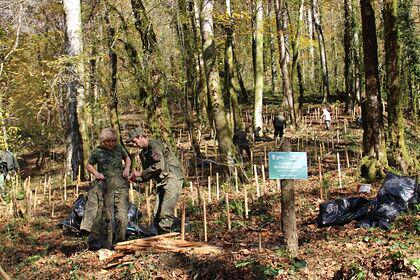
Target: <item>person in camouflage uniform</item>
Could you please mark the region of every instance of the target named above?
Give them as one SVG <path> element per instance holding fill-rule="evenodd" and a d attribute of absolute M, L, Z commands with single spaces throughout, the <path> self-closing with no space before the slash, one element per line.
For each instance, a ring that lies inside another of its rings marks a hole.
<path fill-rule="evenodd" d="M 2 196 L 6 194 L 6 180 L 10 177 L 10 173 L 15 174 L 19 172 L 19 165 L 15 156 L 13 153 L 7 150 L 0 150 L 0 196 Z"/>
<path fill-rule="evenodd" d="M 88 162 L 86 168 L 96 179 L 95 184 L 89 192 L 87 201 L 85 207 L 85 213 L 81 225 L 81 230 L 90 232 L 90 240 L 96 249 L 102 247 L 110 249 L 115 242 L 124 241 L 128 222 L 128 218 L 127 213 L 129 205 L 128 193 L 129 189 L 127 178 L 129 177 L 130 173 L 131 160 L 123 146 L 116 142 L 116 131 L 112 128 L 104 128 L 99 135 L 99 140 L 100 144 L 91 154 Z M 93 166 L 97 164 L 97 169 Z M 121 162 L 124 161 L 124 166 Z"/>
<path fill-rule="evenodd" d="M 153 179 L 157 182 L 157 191 L 153 222 L 150 229 L 152 234 L 157 234 L 174 230 L 177 226 L 177 221 L 173 214 L 182 189 L 183 181 L 183 175 L 180 163 L 178 159 L 166 143 L 158 139 L 149 139 L 141 128 L 135 128 L 129 132 L 129 137 L 127 143 L 132 142 L 137 147 L 143 150 L 139 153 L 143 171 L 139 172 L 135 171 L 131 176 L 132 181 L 143 182 Z"/>

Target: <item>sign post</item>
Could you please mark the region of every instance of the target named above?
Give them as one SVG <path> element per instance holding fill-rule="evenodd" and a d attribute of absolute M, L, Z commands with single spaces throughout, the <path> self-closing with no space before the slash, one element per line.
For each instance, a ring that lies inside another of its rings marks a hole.
<path fill-rule="evenodd" d="M 269 179 L 308 179 L 307 162 L 307 157 L 306 152 L 269 152 Z"/>

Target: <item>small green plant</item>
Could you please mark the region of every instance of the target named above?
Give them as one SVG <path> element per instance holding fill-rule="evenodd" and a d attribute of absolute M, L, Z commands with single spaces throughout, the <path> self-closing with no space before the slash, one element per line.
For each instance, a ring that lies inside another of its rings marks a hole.
<path fill-rule="evenodd" d="M 236 200 L 232 200 L 232 202 L 230 204 L 230 210 L 235 214 L 242 217 L 243 216 L 245 211 L 244 210 L 244 206 L 242 201 Z"/>
<path fill-rule="evenodd" d="M 349 279 L 352 280 L 362 280 L 366 279 L 366 271 L 358 264 L 353 262 L 350 266 L 349 269 L 349 274 L 350 272 Z"/>

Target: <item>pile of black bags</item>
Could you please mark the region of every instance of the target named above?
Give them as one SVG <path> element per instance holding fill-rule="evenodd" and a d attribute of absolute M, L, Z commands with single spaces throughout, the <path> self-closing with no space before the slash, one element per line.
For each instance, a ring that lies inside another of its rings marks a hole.
<path fill-rule="evenodd" d="M 86 198 L 84 195 L 80 195 L 74 203 L 68 217 L 58 223 L 58 226 L 62 227 L 65 234 L 77 236 L 81 236 L 82 234 L 80 227 L 83 217 L 85 209 Z M 127 213 L 128 217 L 128 223 L 126 233 L 126 237 L 137 236 L 141 236 L 145 235 L 143 228 L 139 226 L 139 218 L 142 216 L 135 204 L 130 203 Z"/>
<path fill-rule="evenodd" d="M 372 227 L 379 227 L 387 230 L 391 229 L 391 224 L 397 217 L 400 213 L 408 210 L 419 203 L 420 186 L 414 178 L 396 175 L 391 173 L 388 173 L 383 184 L 379 190 L 376 199 L 372 200 L 359 197 L 342 198 L 325 202 L 320 205 L 320 211 L 317 220 L 318 227 L 323 227 L 337 225 L 343 225 L 349 223 L 354 220 L 358 221 L 356 226 L 365 228 Z"/>

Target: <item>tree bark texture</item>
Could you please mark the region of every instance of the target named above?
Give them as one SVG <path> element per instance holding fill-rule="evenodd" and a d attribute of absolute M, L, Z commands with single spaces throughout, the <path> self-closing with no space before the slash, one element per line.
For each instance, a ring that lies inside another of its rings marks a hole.
<path fill-rule="evenodd" d="M 294 185 L 293 180 L 281 180 L 281 211 L 282 229 L 284 236 L 285 242 L 288 250 L 293 257 L 297 256 L 298 246 L 298 237 L 296 221 L 295 206 L 295 202 Z M 287 152 L 291 151 L 290 139 L 285 139 L 282 145 L 282 151 Z"/>
<path fill-rule="evenodd" d="M 346 96 L 345 111 L 348 113 L 354 109 L 354 72 L 352 71 L 353 51 L 352 40 L 353 26 L 352 17 L 351 0 L 344 0 L 344 39 L 343 37 L 344 45 L 344 70 L 345 86 Z"/>
<path fill-rule="evenodd" d="M 202 33 L 201 31 L 203 43 L 202 45 L 203 49 L 203 55 L 205 70 L 207 81 L 208 95 L 212 110 L 212 114 L 214 119 L 217 140 L 218 138 L 220 155 L 230 162 L 234 155 L 234 148 L 232 140 L 232 132 L 229 128 L 226 116 L 225 108 L 221 92 L 219 73 L 218 71 L 214 38 L 213 29 L 213 10 L 214 0 L 205 0 L 202 9 L 202 26 L 201 24 Z"/>
<path fill-rule="evenodd" d="M 373 7 L 373 0 L 360 0 L 362 25 L 364 63 L 365 75 L 365 82 L 366 100 L 362 104 L 364 129 L 363 132 L 363 155 L 369 159 L 362 163 L 362 175 L 373 179 L 373 176 L 383 175 L 380 169 L 387 165 L 383 123 L 383 115 L 382 111 L 383 107 L 381 99 L 379 79 L 376 29 L 375 20 L 375 15 Z M 372 160 L 377 163 L 371 164 Z M 365 171 L 370 170 L 368 175 Z M 367 168 L 365 166 L 376 166 Z"/>
<path fill-rule="evenodd" d="M 63 5 L 65 13 L 66 29 L 66 54 L 70 57 L 75 57 L 77 62 L 73 63 L 69 63 L 67 70 L 68 80 L 66 87 L 66 96 L 68 101 L 67 106 L 67 124 L 68 128 L 67 135 L 67 172 L 71 172 L 74 181 L 77 178 L 79 166 L 81 171 L 81 179 L 84 179 L 84 159 L 87 159 L 87 154 L 89 150 L 89 139 L 87 131 L 85 99 L 83 76 L 84 72 L 83 67 L 83 62 L 79 56 L 82 54 L 83 48 L 82 39 L 81 10 L 80 1 L 63 0 Z"/>
<path fill-rule="evenodd" d="M 404 121 L 401 107 L 402 99 L 400 87 L 400 80 L 398 71 L 399 57 L 399 47 L 397 23 L 397 1 L 393 0 L 384 0 L 383 5 L 384 32 L 385 54 L 386 86 L 388 93 L 387 103 L 388 115 L 388 148 L 388 162 L 390 166 L 400 170 L 406 174 L 410 166 L 410 160 L 405 143 L 404 132 Z"/>
<path fill-rule="evenodd" d="M 161 59 L 157 43 L 157 39 L 151 22 L 149 21 L 147 13 L 142 0 L 131 0 L 132 8 L 135 22 L 135 26 L 141 37 L 143 53 L 143 59 L 142 63 L 143 69 L 143 75 L 147 78 L 144 85 L 147 96 L 144 100 L 142 100 L 146 109 L 146 117 L 148 121 L 149 128 L 153 134 L 164 139 L 168 143 L 174 144 L 171 129 L 169 111 L 165 87 L 166 82 L 163 72 Z"/>
<path fill-rule="evenodd" d="M 289 73 L 287 65 L 286 46 L 284 35 L 284 22 L 282 18 L 283 16 L 283 4 L 282 0 L 274 0 L 276 19 L 277 35 L 278 43 L 280 51 L 279 59 L 282 76 L 283 84 L 284 98 L 288 107 L 289 111 L 289 116 L 291 124 L 294 126 L 296 125 L 296 120 L 294 106 L 294 99 L 293 94 L 292 87 L 290 83 Z"/>
<path fill-rule="evenodd" d="M 320 56 L 321 68 L 322 68 L 323 102 L 324 103 L 328 101 L 330 97 L 330 91 L 329 76 L 327 62 L 325 44 L 322 26 L 321 25 L 318 4 L 317 0 L 312 0 L 311 5 L 312 3 L 312 10 L 313 14 L 312 15 L 316 32 L 318 36 L 318 41 Z"/>
<path fill-rule="evenodd" d="M 264 74 L 263 45 L 264 41 L 263 34 L 264 23 L 263 14 L 263 7 L 262 0 L 256 0 L 256 22 L 254 34 L 255 40 L 255 67 L 254 90 L 254 130 L 259 127 L 261 128 L 260 132 L 262 135 L 263 127 L 263 116 L 262 118 L 263 110 L 263 100 L 264 78 Z"/>

